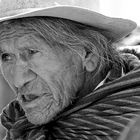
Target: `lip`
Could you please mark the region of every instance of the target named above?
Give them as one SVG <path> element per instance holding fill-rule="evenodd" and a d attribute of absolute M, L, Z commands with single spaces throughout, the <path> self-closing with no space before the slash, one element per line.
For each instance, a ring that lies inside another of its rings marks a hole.
<path fill-rule="evenodd" d="M 42 98 L 42 97 L 46 95 L 46 93 L 43 94 L 39 96 L 38 96 L 34 94 L 30 94 L 26 95 L 26 98 L 24 94 L 24 96 L 21 95 L 20 99 L 19 99 L 22 105 L 22 106 L 26 107 L 24 106 L 29 107 L 31 107 L 37 104 L 35 103 Z"/>
<path fill-rule="evenodd" d="M 27 103 L 32 101 L 40 97 L 41 96 L 38 96 L 33 94 L 30 94 L 26 95 L 21 95 L 22 102 L 23 102 Z"/>

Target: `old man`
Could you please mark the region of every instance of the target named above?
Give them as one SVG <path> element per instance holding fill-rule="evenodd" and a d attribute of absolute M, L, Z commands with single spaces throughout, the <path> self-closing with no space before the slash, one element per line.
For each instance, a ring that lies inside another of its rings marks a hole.
<path fill-rule="evenodd" d="M 1 70 L 4 77 L 17 96 L 17 98 L 5 107 L 1 115 L 1 121 L 3 125 L 7 130 L 6 140 L 53 140 L 57 139 L 66 140 L 120 140 L 128 139 L 128 136 L 134 127 L 139 117 L 140 109 L 140 74 L 139 67 L 140 63 L 137 58 L 124 55 L 118 52 L 113 43 L 130 33 L 137 25 L 130 20 L 113 18 L 107 17 L 89 10 L 77 7 L 63 6 L 56 6 L 49 8 L 35 8 L 29 9 L 26 2 L 22 8 L 22 3 L 15 3 L 14 9 L 6 7 L 1 13 L 0 24 L 0 52 Z M 129 63 L 135 60 L 136 63 Z"/>

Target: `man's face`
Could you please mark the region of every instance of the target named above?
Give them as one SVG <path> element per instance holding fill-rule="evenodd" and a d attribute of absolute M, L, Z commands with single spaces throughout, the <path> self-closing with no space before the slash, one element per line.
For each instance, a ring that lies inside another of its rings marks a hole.
<path fill-rule="evenodd" d="M 0 42 L 1 56 L 1 67 L 4 77 L 11 87 L 17 94 L 17 99 L 24 110 L 27 117 L 30 122 L 34 124 L 42 124 L 46 123 L 50 120 L 59 112 L 67 106 L 75 96 L 76 93 L 80 88 L 82 86 L 83 78 L 80 74 L 82 71 L 82 66 L 80 57 L 78 55 L 74 55 L 67 49 L 62 50 L 62 48 L 53 49 L 47 45 L 45 41 L 36 35 L 30 34 L 26 34 L 26 35 L 11 37 Z"/>

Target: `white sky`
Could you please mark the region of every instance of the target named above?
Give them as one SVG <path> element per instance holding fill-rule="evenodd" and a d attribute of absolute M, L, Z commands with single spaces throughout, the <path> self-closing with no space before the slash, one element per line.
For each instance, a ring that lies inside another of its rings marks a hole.
<path fill-rule="evenodd" d="M 140 0 L 99 0 L 100 2 L 99 8 L 101 13 L 106 15 L 109 16 L 124 18 L 126 18 L 134 20 L 136 22 L 137 22 L 138 25 L 140 25 Z"/>

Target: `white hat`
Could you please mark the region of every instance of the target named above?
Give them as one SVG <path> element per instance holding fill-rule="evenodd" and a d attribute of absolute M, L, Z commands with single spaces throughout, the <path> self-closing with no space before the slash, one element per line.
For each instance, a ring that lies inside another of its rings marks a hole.
<path fill-rule="evenodd" d="M 45 1 L 42 4 L 42 0 L 1 0 L 0 5 L 0 22 L 5 21 L 12 19 L 14 19 L 26 17 L 45 16 L 58 17 L 75 21 L 102 29 L 104 30 L 104 35 L 113 41 L 117 41 L 121 39 L 123 37 L 127 35 L 133 30 L 136 28 L 136 23 L 130 20 L 117 18 L 108 17 L 98 13 L 91 10 L 86 9 L 78 7 L 70 6 L 62 5 L 64 6 L 57 5 L 48 7 L 46 4 L 47 4 L 47 0 L 43 0 Z"/>

